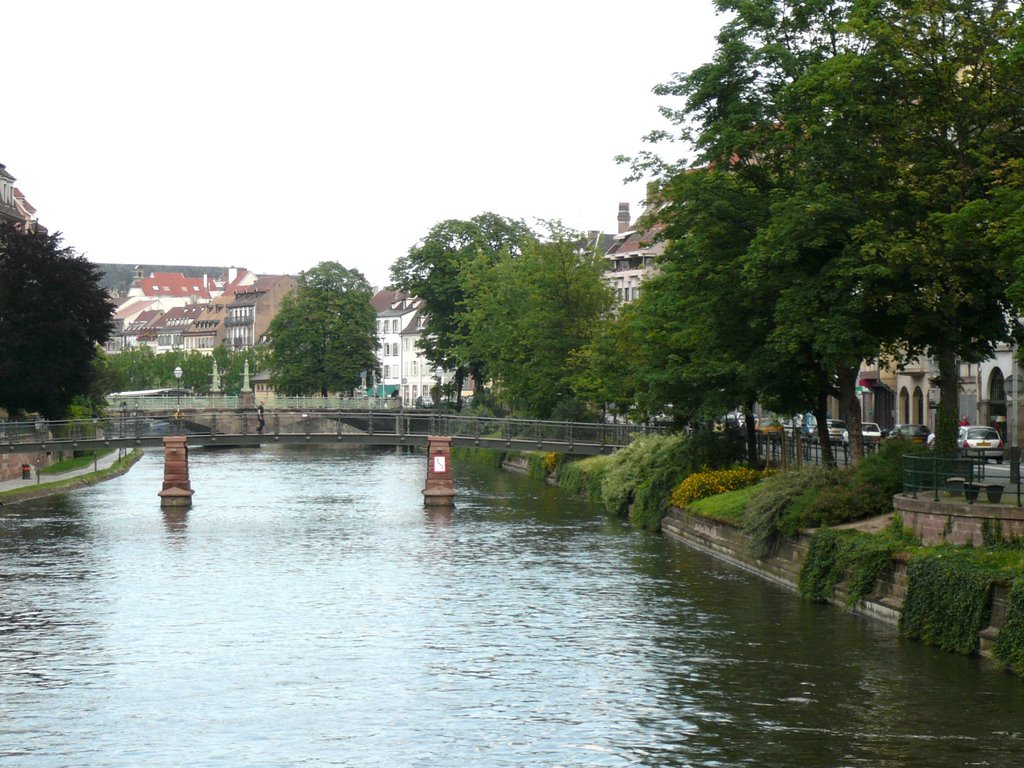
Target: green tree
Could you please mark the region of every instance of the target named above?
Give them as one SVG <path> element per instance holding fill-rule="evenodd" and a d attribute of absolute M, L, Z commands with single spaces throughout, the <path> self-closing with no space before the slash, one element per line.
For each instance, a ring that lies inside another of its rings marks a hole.
<path fill-rule="evenodd" d="M 25 232 L 8 223 L 0 226 L 0 405 L 12 415 L 36 411 L 48 418 L 61 418 L 76 396 L 88 396 L 97 372 L 92 360 L 97 346 L 109 339 L 113 306 L 101 285 L 97 267 L 76 254 L 71 247 L 62 247 L 60 234 Z"/>
<path fill-rule="evenodd" d="M 584 238 L 552 222 L 550 236 L 545 242 L 527 241 L 519 257 L 506 252 L 493 264 L 488 255 L 482 255 L 464 275 L 467 294 L 473 297 L 467 309 L 468 331 L 464 337 L 470 340 L 472 352 L 462 352 L 463 358 L 478 357 L 498 387 L 503 400 L 520 413 L 540 418 L 550 417 L 558 409 L 568 409 L 575 398 L 573 354 L 589 344 L 601 318 L 612 308 L 612 294 L 603 280 L 604 258 L 596 250 L 581 247 Z"/>
<path fill-rule="evenodd" d="M 331 391 L 350 391 L 359 384 L 361 372 L 377 370 L 376 316 L 371 304 L 372 288 L 360 271 L 347 269 L 337 262 L 323 262 L 300 275 L 298 288 L 286 296 L 278 314 L 271 323 L 270 332 L 273 355 L 271 381 L 285 395 L 319 394 L 326 397 Z"/>
<path fill-rule="evenodd" d="M 456 380 L 461 382 L 467 372 L 472 374 L 477 388 L 481 387 L 484 378 L 480 361 L 474 352 L 467 324 L 473 301 L 466 291 L 464 275 L 471 263 L 482 261 L 490 265 L 505 255 L 517 256 L 521 253 L 522 243 L 534 240 L 535 236 L 523 222 L 505 218 L 492 213 L 483 213 L 468 220 L 446 220 L 435 225 L 423 240 L 392 265 L 391 275 L 395 286 L 424 300 L 429 320 L 428 330 L 419 343 L 431 365 L 456 372 Z"/>
<path fill-rule="evenodd" d="M 1011 255 L 991 239 L 983 210 L 1000 196 L 999 187 L 1024 153 L 1024 89 L 1024 11 L 1019 3 L 1002 0 L 916 0 L 858 5 L 854 29 L 867 57 L 874 57 L 892 73 L 897 86 L 885 102 L 894 128 L 894 140 L 884 145 L 885 160 L 897 169 L 905 217 L 889 236 L 888 254 L 901 274 L 902 285 L 890 298 L 903 313 L 906 347 L 913 352 L 929 351 L 938 361 L 940 397 L 937 435 L 940 447 L 953 450 L 958 412 L 958 360 L 977 362 L 991 356 L 995 344 L 1010 337 L 1018 328 L 1007 289 L 1015 278 L 1012 261 L 998 257 Z"/>

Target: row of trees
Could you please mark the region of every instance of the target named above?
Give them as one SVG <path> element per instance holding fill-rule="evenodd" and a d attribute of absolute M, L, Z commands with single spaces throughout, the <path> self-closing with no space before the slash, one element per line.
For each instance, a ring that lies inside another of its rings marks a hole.
<path fill-rule="evenodd" d="M 97 350 L 95 364 L 97 375 L 92 400 L 100 404 L 108 393 L 180 386 L 201 394 L 208 394 L 212 391 L 214 362 L 216 361 L 220 390 L 224 394 L 238 394 L 243 385 L 244 372 L 247 364 L 252 385 L 252 376 L 270 366 L 271 358 L 270 349 L 258 348 L 236 351 L 222 345 L 214 349 L 211 356 L 197 351 L 174 350 L 157 355 L 149 346 L 130 347 L 113 356 Z M 174 377 L 175 367 L 183 369 L 180 382 Z"/>
<path fill-rule="evenodd" d="M 649 413 L 670 407 L 679 418 L 715 414 L 741 402 L 749 412 L 756 400 L 779 412 L 815 411 L 821 424 L 828 396 L 841 398 L 857 454 L 860 435 L 856 377 L 861 360 L 901 361 L 926 352 L 938 358 L 941 399 L 937 432 L 940 444 L 954 445 L 958 399 L 957 360 L 980 361 L 1017 331 L 1024 286 L 1021 270 L 1024 190 L 1024 26 L 1019 3 L 972 0 L 717 0 L 717 8 L 732 15 L 720 32 L 714 60 L 655 89 L 659 94 L 684 100 L 681 109 L 664 109 L 679 131 L 650 134 L 653 143 L 684 138 L 699 152 L 694 165 L 667 163 L 653 150 L 630 159 L 635 174 L 658 177 L 663 204 L 656 216 L 669 240 L 659 276 L 647 282 L 642 299 L 605 327 L 586 355 L 593 397 L 634 401 Z"/>
<path fill-rule="evenodd" d="M 470 374 L 478 389 L 487 381 L 494 385 L 497 401 L 521 414 L 541 418 L 574 418 L 580 414 L 574 355 L 590 343 L 599 321 L 612 307 L 612 294 L 603 281 L 603 255 L 557 222 L 546 222 L 543 237 L 520 222 L 486 212 L 467 221 L 449 220 L 437 224 L 419 244 L 391 267 L 394 285 L 424 300 L 429 314 L 429 334 L 421 343 L 430 364 L 454 371 L 457 382 Z"/>

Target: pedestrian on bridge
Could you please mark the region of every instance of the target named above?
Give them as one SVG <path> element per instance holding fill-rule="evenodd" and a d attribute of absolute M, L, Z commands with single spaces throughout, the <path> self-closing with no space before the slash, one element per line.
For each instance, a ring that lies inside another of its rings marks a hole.
<path fill-rule="evenodd" d="M 257 412 L 258 418 L 258 434 L 262 434 L 262 432 L 265 426 L 264 409 L 263 403 L 261 401 L 258 406 Z"/>

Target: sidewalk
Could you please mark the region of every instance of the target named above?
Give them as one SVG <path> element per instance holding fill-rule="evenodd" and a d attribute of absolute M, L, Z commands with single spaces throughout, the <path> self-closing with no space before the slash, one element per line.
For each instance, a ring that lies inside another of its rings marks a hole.
<path fill-rule="evenodd" d="M 75 470 L 53 474 L 41 474 L 37 481 L 34 465 L 32 469 L 32 478 L 28 480 L 19 479 L 0 481 L 0 492 L 12 490 L 30 489 L 38 487 L 43 487 L 50 483 L 58 482 L 79 476 L 92 474 L 94 470 L 91 463 L 86 467 Z M 116 463 L 119 451 L 115 450 L 110 453 L 98 459 L 95 465 L 99 471 L 105 469 Z"/>

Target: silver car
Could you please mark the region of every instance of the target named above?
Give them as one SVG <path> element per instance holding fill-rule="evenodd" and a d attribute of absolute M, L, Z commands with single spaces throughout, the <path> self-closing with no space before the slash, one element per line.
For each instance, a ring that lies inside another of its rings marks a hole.
<path fill-rule="evenodd" d="M 991 427 L 975 426 L 964 426 L 959 429 L 957 446 L 962 456 L 981 458 L 985 460 L 992 459 L 999 463 L 1003 463 L 1004 453 L 1003 440 L 997 430 Z"/>
<path fill-rule="evenodd" d="M 881 442 L 882 436 L 880 428 L 877 423 L 869 422 L 862 422 L 861 427 L 863 442 L 864 445 L 876 445 Z M 849 445 L 849 430 L 844 430 L 842 434 L 842 441 L 844 445 Z"/>

